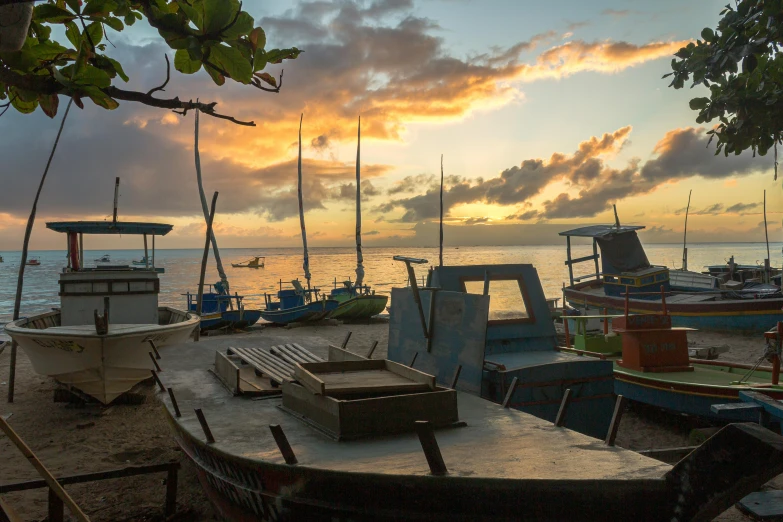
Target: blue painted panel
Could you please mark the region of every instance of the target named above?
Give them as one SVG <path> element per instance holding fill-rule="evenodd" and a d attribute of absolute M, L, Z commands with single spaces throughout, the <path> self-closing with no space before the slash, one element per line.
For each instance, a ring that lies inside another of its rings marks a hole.
<path fill-rule="evenodd" d="M 429 321 L 429 308 L 432 295 L 436 292 L 433 334 L 431 351 L 427 352 L 427 342 L 422 329 L 419 311 L 410 288 L 393 288 L 389 330 L 388 359 L 408 366 L 418 351 L 414 368 L 437 377 L 438 384 L 449 386 L 458 365 L 463 365 L 456 389 L 477 395 L 481 394 L 486 327 L 489 310 L 489 297 L 458 292 L 424 290 L 420 291 L 425 318 Z"/>

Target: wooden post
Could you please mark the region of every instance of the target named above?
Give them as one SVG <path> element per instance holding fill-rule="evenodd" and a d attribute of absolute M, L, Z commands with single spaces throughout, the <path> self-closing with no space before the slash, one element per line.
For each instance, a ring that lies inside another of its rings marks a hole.
<path fill-rule="evenodd" d="M 686 208 L 686 212 L 684 228 L 683 245 L 682 270 L 687 270 L 687 226 L 692 190 L 689 191 L 688 203 Z"/>
<path fill-rule="evenodd" d="M 153 232 L 152 237 L 152 260 L 151 265 L 154 269 L 155 265 L 155 235 Z"/>
<path fill-rule="evenodd" d="M 574 284 L 573 266 L 571 262 L 572 258 L 571 249 L 571 241 L 570 236 L 566 236 L 567 244 L 567 257 L 569 274 L 570 286 L 573 286 Z"/>
<path fill-rule="evenodd" d="M 177 502 L 178 476 L 178 466 L 172 466 L 168 469 L 166 481 L 166 492 L 165 515 L 168 521 L 176 512 Z"/>
<path fill-rule="evenodd" d="M 767 252 L 767 257 L 765 263 L 765 267 L 766 283 L 770 283 L 770 272 L 769 268 L 770 258 L 769 242 L 768 235 L 767 223 L 766 214 L 766 190 L 764 190 L 763 203 L 764 225 L 766 246 Z"/>
<path fill-rule="evenodd" d="M 160 391 L 166 391 L 166 389 L 155 370 L 151 370 L 151 375 L 152 373 L 153 378 L 160 389 Z"/>
<path fill-rule="evenodd" d="M 437 442 L 433 429 L 429 421 L 415 421 L 416 431 L 429 466 L 432 475 L 438 476 L 447 474 L 448 472 Z"/>
<path fill-rule="evenodd" d="M 210 444 L 216 442 L 206 420 L 205 416 L 200 408 L 194 409 L 195 413 L 205 435 L 206 442 Z"/>
<path fill-rule="evenodd" d="M 604 335 L 608 335 L 609 331 L 609 326 L 608 309 L 604 307 L 603 311 L 603 315 L 605 316 L 603 320 L 604 324 L 603 325 L 603 329 Z"/>
<path fill-rule="evenodd" d="M 423 332 L 424 337 L 427 338 L 428 334 L 428 328 L 424 314 L 423 307 L 414 270 L 409 261 L 406 261 L 406 266 L 410 284 L 414 299 L 418 309 Z"/>
<path fill-rule="evenodd" d="M 83 234 L 81 231 L 79 234 L 79 259 L 80 267 L 84 267 L 84 259 L 83 238 Z"/>
<path fill-rule="evenodd" d="M 352 333 L 350 330 L 346 335 L 341 345 L 342 350 L 343 349 L 346 349 L 347 345 L 352 334 Z"/>
<path fill-rule="evenodd" d="M 209 216 L 207 221 L 206 240 L 202 258 L 197 299 L 197 305 L 196 314 L 202 316 L 203 295 L 205 274 L 208 258 L 213 223 L 215 212 L 216 203 L 218 196 L 217 190 L 213 195 Z M 195 341 L 200 341 L 200 327 L 195 329 Z"/>
<path fill-rule="evenodd" d="M 594 259 L 594 263 L 596 276 L 596 280 L 599 281 L 601 280 L 600 271 L 598 259 L 598 249 L 597 242 L 595 238 L 593 238 L 592 246 L 593 250 Z"/>
<path fill-rule="evenodd" d="M 149 267 L 148 246 L 147 238 L 147 234 L 143 234 L 144 248 L 144 252 L 145 268 L 148 269 Z"/>
<path fill-rule="evenodd" d="M 565 312 L 565 307 L 564 305 L 563 322 L 566 348 L 570 348 L 571 347 L 570 340 L 570 334 L 569 330 L 568 317 Z"/>
<path fill-rule="evenodd" d="M 628 316 L 629 314 L 629 289 L 627 285 L 626 284 L 625 291 L 625 298 L 624 313 L 626 324 L 627 327 Z"/>
<path fill-rule="evenodd" d="M 509 404 L 517 386 L 518 382 L 518 377 L 514 377 L 510 386 L 502 403 L 502 408 L 507 408 Z"/>
<path fill-rule="evenodd" d="M 463 365 L 458 365 L 458 366 L 453 377 L 450 388 L 452 389 L 456 389 L 456 386 L 461 372 L 462 366 Z"/>
<path fill-rule="evenodd" d="M 626 400 L 623 395 L 618 395 L 617 398 L 613 414 L 605 441 L 606 445 L 610 446 L 614 446 L 620 422 L 624 412 L 625 402 Z"/>
<path fill-rule="evenodd" d="M 178 403 L 177 402 L 172 388 L 168 388 L 168 393 L 172 403 L 175 412 L 175 416 L 178 418 L 181 417 L 181 413 L 178 407 Z"/>
<path fill-rule="evenodd" d="M 409 367 L 411 367 L 412 368 L 415 363 L 416 360 L 418 355 L 418 351 L 416 352 L 415 352 L 413 357 L 409 365 Z"/>
<path fill-rule="evenodd" d="M 444 181 L 443 156 L 441 154 L 441 172 L 440 195 L 440 208 L 439 231 L 439 266 L 442 267 L 443 265 L 443 243 L 444 239 L 443 216 L 443 203 Z"/>
<path fill-rule="evenodd" d="M 572 394 L 572 390 L 570 388 L 565 390 L 554 424 L 555 426 L 559 427 L 563 427 L 565 423 L 565 419 L 568 408 L 569 407 Z"/>
<path fill-rule="evenodd" d="M 51 488 L 48 491 L 48 522 L 64 522 L 64 503 Z"/>
<path fill-rule="evenodd" d="M 155 358 L 159 360 L 161 359 L 161 357 L 153 340 L 149 339 L 147 342 L 149 343 L 155 355 Z"/>
<path fill-rule="evenodd" d="M 286 464 L 293 465 L 299 463 L 280 425 L 269 425 L 270 430 L 279 449 L 285 460 Z"/>
<path fill-rule="evenodd" d="M 777 326 L 776 351 L 772 363 L 773 367 L 772 376 L 772 385 L 779 385 L 780 370 L 781 364 L 781 349 L 783 345 L 783 322 L 778 321 Z"/>
<path fill-rule="evenodd" d="M 61 484 L 55 478 L 25 443 L 11 427 L 4 418 L 0 415 L 0 428 L 8 438 L 20 451 L 40 474 L 50 489 L 68 508 L 78 521 L 83 522 L 90 522 L 88 518 L 63 488 Z"/>
<path fill-rule="evenodd" d="M 118 195 L 120 182 L 120 178 L 116 176 L 115 183 L 114 199 L 113 208 L 113 223 L 116 224 L 118 216 Z"/>
<path fill-rule="evenodd" d="M 153 363 L 155 367 L 155 370 L 158 372 L 162 371 L 161 367 L 160 366 L 152 352 L 148 352 L 149 356 Z"/>
<path fill-rule="evenodd" d="M 374 341 L 371 347 L 366 356 L 367 359 L 371 359 L 374 352 L 378 344 L 378 340 Z"/>
<path fill-rule="evenodd" d="M 489 271 L 485 271 L 484 278 L 483 294 L 481 294 L 485 296 L 489 295 L 490 282 L 490 278 Z"/>
<path fill-rule="evenodd" d="M 436 311 L 436 298 L 438 289 L 432 289 L 430 295 L 430 300 L 428 312 L 427 334 L 426 335 L 427 342 L 426 347 L 428 354 L 432 349 L 433 332 L 434 326 L 434 322 Z"/>

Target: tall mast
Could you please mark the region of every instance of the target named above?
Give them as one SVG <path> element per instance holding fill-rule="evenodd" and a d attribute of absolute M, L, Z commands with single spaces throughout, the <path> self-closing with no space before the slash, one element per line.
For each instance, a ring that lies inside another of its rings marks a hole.
<path fill-rule="evenodd" d="M 364 276 L 363 257 L 361 239 L 361 190 L 360 185 L 361 181 L 360 170 L 360 150 L 361 128 L 361 119 L 359 115 L 357 138 L 356 173 L 356 242 L 357 262 L 355 287 L 360 293 Z"/>
<path fill-rule="evenodd" d="M 199 149 L 199 111 L 195 111 L 195 143 L 194 147 L 195 161 L 198 189 L 203 213 L 206 221 L 209 221 L 209 217 L 210 213 L 203 187 L 200 158 Z M 214 231 L 213 229 L 210 233 L 210 238 L 219 276 L 225 288 L 226 293 L 230 294 L 230 289 L 227 277 L 223 267 Z M 229 304 L 233 307 L 233 303 L 229 300 Z"/>
<path fill-rule="evenodd" d="M 302 133 L 302 127 L 303 113 L 300 117 L 298 153 L 298 197 L 300 221 L 303 245 L 303 263 L 304 275 L 307 281 L 308 290 L 310 290 L 310 284 L 311 276 L 309 268 L 309 258 L 307 244 L 306 232 L 303 205 L 302 182 L 302 141 L 301 137 Z"/>
<path fill-rule="evenodd" d="M 692 190 L 690 190 L 689 193 L 688 203 L 686 208 L 686 212 L 684 229 L 683 248 L 682 269 L 687 271 L 687 242 L 686 244 L 687 236 L 687 223 L 688 219 L 689 209 L 691 198 Z"/>
<path fill-rule="evenodd" d="M 441 172 L 440 195 L 440 209 L 439 232 L 439 266 L 442 267 L 443 265 L 443 242 L 444 238 L 443 225 L 443 193 L 444 183 L 443 160 L 443 155 L 441 155 Z"/>
<path fill-rule="evenodd" d="M 118 196 L 120 181 L 120 177 L 116 177 L 115 182 L 114 198 L 113 207 L 113 223 L 116 224 L 118 217 Z"/>

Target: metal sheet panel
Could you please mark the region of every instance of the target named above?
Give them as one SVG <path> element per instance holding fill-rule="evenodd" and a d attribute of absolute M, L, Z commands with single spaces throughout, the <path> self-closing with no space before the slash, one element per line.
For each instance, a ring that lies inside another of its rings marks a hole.
<path fill-rule="evenodd" d="M 425 319 L 429 319 L 430 304 L 433 294 L 438 294 L 435 298 L 435 312 L 433 316 L 431 351 L 427 352 L 427 339 L 424 334 L 418 309 L 410 288 L 393 288 L 392 293 L 388 350 L 388 359 L 408 366 L 417 352 L 414 368 L 435 376 L 439 384 L 449 386 L 458 366 L 462 366 L 456 389 L 480 395 L 482 378 L 487 324 L 489 309 L 489 297 L 449 291 L 420 290 Z"/>

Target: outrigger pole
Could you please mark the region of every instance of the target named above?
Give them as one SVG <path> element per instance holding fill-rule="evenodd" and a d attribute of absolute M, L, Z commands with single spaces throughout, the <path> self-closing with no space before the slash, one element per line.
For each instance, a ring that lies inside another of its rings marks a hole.
<path fill-rule="evenodd" d="M 363 257 L 361 239 L 361 192 L 360 185 L 361 181 L 360 170 L 360 150 L 361 128 L 361 119 L 359 115 L 358 125 L 357 140 L 356 173 L 356 247 L 357 257 L 356 280 L 354 286 L 360 294 L 364 276 Z"/>
<path fill-rule="evenodd" d="M 692 188 L 689 192 L 688 205 L 687 203 L 686 212 L 684 228 L 683 248 L 682 269 L 687 271 L 687 248 L 686 244 L 687 234 L 687 225 L 689 210 L 690 202 L 691 200 Z"/>
<path fill-rule="evenodd" d="M 199 111 L 195 111 L 194 151 L 197 182 L 202 209 L 204 215 L 205 221 L 209 221 L 209 210 L 203 186 L 199 148 Z M 216 267 L 221 281 L 225 287 L 226 294 L 230 294 L 230 289 L 228 279 L 223 267 L 214 231 L 214 228 L 210 233 L 210 239 L 216 263 Z M 233 301 L 229 299 L 229 306 L 233 309 Z"/>
<path fill-rule="evenodd" d="M 311 276 L 309 268 L 309 257 L 307 245 L 306 232 L 303 205 L 302 180 L 302 141 L 301 137 L 302 131 L 303 112 L 300 117 L 298 151 L 298 196 L 300 223 L 303 245 L 303 263 L 304 275 L 307 281 L 308 291 L 307 297 L 309 298 L 311 285 L 310 284 Z"/>

